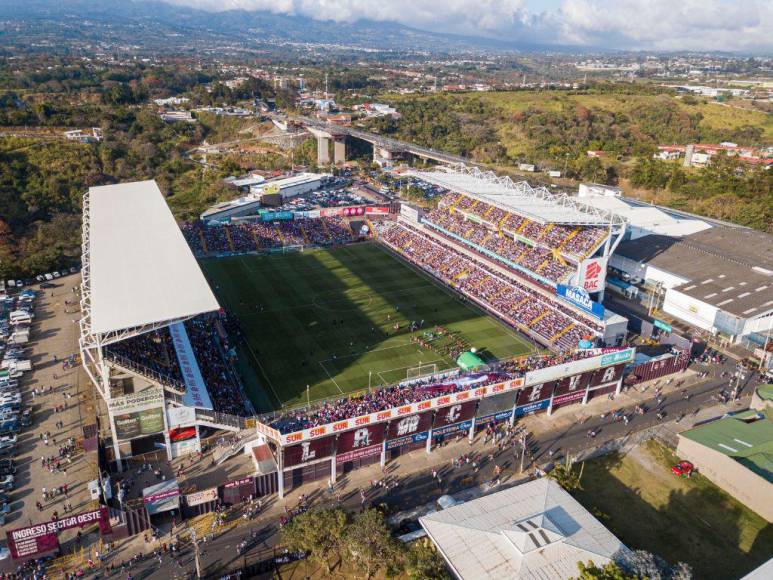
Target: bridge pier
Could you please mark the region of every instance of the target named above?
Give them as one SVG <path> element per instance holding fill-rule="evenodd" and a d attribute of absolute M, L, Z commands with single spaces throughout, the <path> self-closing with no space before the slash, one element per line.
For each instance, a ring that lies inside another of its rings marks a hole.
<path fill-rule="evenodd" d="M 327 165 L 330 163 L 329 144 L 329 139 L 325 137 L 317 135 L 317 165 Z"/>
<path fill-rule="evenodd" d="M 345 137 L 341 137 L 334 140 L 334 161 L 335 165 L 342 164 L 346 162 L 346 148 Z"/>

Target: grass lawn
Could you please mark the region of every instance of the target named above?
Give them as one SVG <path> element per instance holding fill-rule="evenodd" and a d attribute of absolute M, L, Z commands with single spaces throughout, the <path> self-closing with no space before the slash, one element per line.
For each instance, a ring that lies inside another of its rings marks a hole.
<path fill-rule="evenodd" d="M 323 250 L 315 249 L 293 254 L 238 257 L 202 260 L 201 265 L 221 304 L 238 317 L 246 340 L 239 347 L 240 369 L 249 393 L 259 411 L 306 403 L 307 396 L 313 401 L 367 389 L 369 382 L 373 387 L 405 379 L 409 368 L 425 365 L 436 365 L 437 370 L 454 367 L 456 363 L 443 353 L 442 346 L 452 340 L 448 337 L 433 342 L 441 348 L 424 349 L 411 342 L 407 328 L 411 321 L 424 321 L 423 328 L 414 334 L 420 335 L 438 325 L 444 326 L 454 337 L 479 350 L 484 357 L 501 359 L 515 356 L 534 350 L 531 344 L 493 318 L 457 298 L 423 274 L 406 265 L 377 245 L 368 243 Z"/>
<path fill-rule="evenodd" d="M 773 556 L 773 526 L 700 475 L 685 479 L 671 475 L 670 468 L 678 459 L 665 447 L 650 440 L 625 456 L 611 455 L 585 463 L 581 489 L 574 496 L 630 548 L 650 551 L 673 563 L 684 561 L 692 567 L 696 578 L 738 579 Z"/>

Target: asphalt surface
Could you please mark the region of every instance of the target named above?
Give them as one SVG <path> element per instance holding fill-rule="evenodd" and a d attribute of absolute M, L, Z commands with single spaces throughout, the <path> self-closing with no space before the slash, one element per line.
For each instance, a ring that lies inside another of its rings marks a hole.
<path fill-rule="evenodd" d="M 610 414 L 603 417 L 596 415 L 567 429 L 548 432 L 533 438 L 529 448 L 536 463 L 547 463 L 549 451 L 553 450 L 556 457 L 588 448 L 601 446 L 605 443 L 648 428 L 661 422 L 656 417 L 656 408 L 665 412 L 664 423 L 718 404 L 716 396 L 720 389 L 728 390 L 729 378 L 715 378 L 707 377 L 706 381 L 688 388 L 689 398 L 684 398 L 679 391 L 668 395 L 659 405 L 654 397 L 643 404 L 649 410 L 643 415 L 634 416 L 626 426 L 622 421 L 615 422 Z M 504 468 L 503 485 L 518 472 L 520 461 L 512 449 L 506 449 L 490 463 L 484 456 L 477 472 L 470 464 L 455 468 L 449 466 L 440 470 L 441 485 L 428 470 L 403 478 L 391 490 L 368 494 L 366 506 L 384 503 L 394 510 L 405 510 L 431 502 L 442 494 L 455 493 L 493 479 L 493 467 L 496 463 Z M 229 572 L 270 556 L 280 542 L 279 521 L 263 521 L 258 517 L 253 525 L 240 526 L 208 541 L 200 543 L 200 560 L 204 578 L 222 578 Z M 101 578 L 145 578 L 195 578 L 195 561 L 192 547 L 187 546 L 175 558 L 165 554 L 160 558 L 149 556 L 122 572 L 104 573 L 92 577 Z M 359 490 L 351 490 L 338 502 L 324 488 L 324 482 L 320 482 L 320 490 L 308 498 L 314 507 L 338 505 L 352 511 L 359 511 L 363 506 Z M 721 367 L 693 365 L 694 371 L 709 370 L 717 374 L 723 370 L 732 373 L 735 369 L 735 361 L 731 360 Z M 753 374 L 747 373 L 746 381 L 741 381 L 741 393 L 748 393 L 755 383 Z M 635 404 L 620 406 L 625 413 L 631 414 Z M 247 550 L 238 550 L 240 542 L 248 542 Z M 597 434 L 593 439 L 587 435 L 591 429 Z M 121 561 L 120 554 L 113 561 L 116 565 Z"/>

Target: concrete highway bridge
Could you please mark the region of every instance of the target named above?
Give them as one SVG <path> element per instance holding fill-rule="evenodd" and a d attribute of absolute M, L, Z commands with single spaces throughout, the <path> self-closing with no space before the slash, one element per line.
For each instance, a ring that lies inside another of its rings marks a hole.
<path fill-rule="evenodd" d="M 446 164 L 472 163 L 470 159 L 459 156 L 397 140 L 354 128 L 335 124 L 304 116 L 289 116 L 286 118 L 302 125 L 317 139 L 318 147 L 318 165 L 327 165 L 331 163 L 330 152 L 330 142 L 333 141 L 333 163 L 337 164 L 346 162 L 346 138 L 357 139 L 370 143 L 373 147 L 374 161 L 383 160 L 389 161 L 405 154 Z M 275 125 L 280 126 L 276 121 Z"/>

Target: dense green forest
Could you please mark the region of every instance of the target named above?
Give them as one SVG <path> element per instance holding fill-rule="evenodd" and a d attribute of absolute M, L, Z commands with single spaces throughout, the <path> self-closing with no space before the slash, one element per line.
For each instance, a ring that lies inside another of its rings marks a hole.
<path fill-rule="evenodd" d="M 388 98 L 399 110 L 401 119 L 381 118 L 369 121 L 370 128 L 377 132 L 459 154 L 501 170 L 507 170 L 522 162 L 537 164 L 540 168 L 560 170 L 565 178 L 614 184 L 627 183 L 644 191 L 645 198 L 667 205 L 773 232 L 773 172 L 725 158 L 704 169 L 685 169 L 677 164 L 652 160 L 658 145 L 730 141 L 743 145 L 761 147 L 773 144 L 773 115 L 726 106 L 689 96 L 679 96 L 650 85 L 600 85 L 584 91 L 533 91 L 396 96 Z M 589 157 L 587 151 L 602 151 L 602 157 Z"/>
<path fill-rule="evenodd" d="M 77 264 L 80 254 L 80 219 L 82 195 L 90 186 L 155 178 L 176 215 L 186 220 L 198 215 L 203 208 L 230 194 L 221 177 L 240 171 L 245 160 L 224 156 L 206 169 L 187 156 L 187 151 L 207 139 L 214 143 L 231 137 L 242 128 L 234 119 L 201 114 L 196 124 L 162 122 L 154 108 L 147 105 L 147 99 L 183 93 L 196 105 L 231 103 L 247 97 L 274 98 L 292 103 L 292 94 L 274 90 L 255 78 L 232 90 L 205 72 L 190 72 L 184 65 L 150 66 L 139 64 L 110 67 L 66 59 L 42 57 L 22 68 L 8 61 L 0 62 L 0 238 L 0 278 L 28 277 L 54 269 Z M 104 137 L 100 143 L 65 142 L 61 130 L 68 128 L 100 127 Z M 263 153 L 249 159 L 249 167 L 282 167 L 288 162 L 278 154 Z M 295 153 L 296 163 L 313 157 L 307 147 Z M 210 92 L 203 86 L 212 81 Z"/>

